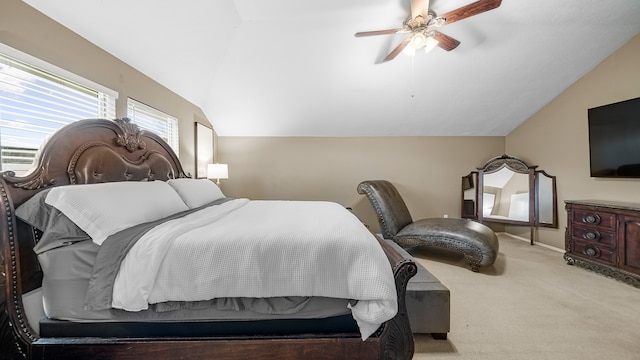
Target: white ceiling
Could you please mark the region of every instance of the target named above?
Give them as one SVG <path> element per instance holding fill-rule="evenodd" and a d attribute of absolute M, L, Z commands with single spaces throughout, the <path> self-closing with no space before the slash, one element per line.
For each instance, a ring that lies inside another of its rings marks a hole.
<path fill-rule="evenodd" d="M 400 35 L 354 38 L 354 32 L 400 27 L 409 12 L 409 0 L 214 0 L 63 0 L 23 0 L 29 4 L 201 108 L 220 136 L 315 136 L 506 135 L 634 36 L 640 32 L 640 0 L 504 0 L 499 8 L 446 26 L 440 31 L 461 41 L 461 45 L 450 53 L 438 48 L 428 54 L 419 53 L 413 58 L 402 54 L 389 63 L 378 63 L 404 38 Z M 432 0 L 430 8 L 440 14 L 467 4 L 473 0 Z"/>

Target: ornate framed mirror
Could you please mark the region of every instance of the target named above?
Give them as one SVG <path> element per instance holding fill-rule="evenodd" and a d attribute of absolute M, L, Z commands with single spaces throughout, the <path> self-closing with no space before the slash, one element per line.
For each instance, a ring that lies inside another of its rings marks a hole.
<path fill-rule="evenodd" d="M 482 191 L 478 197 L 478 220 L 501 223 L 524 225 L 535 225 L 535 192 L 534 188 L 535 174 L 535 166 L 529 166 L 522 160 L 505 154 L 488 161 L 479 171 L 478 189 Z"/>
<path fill-rule="evenodd" d="M 552 227 L 557 227 L 557 206 L 555 177 L 541 170 L 536 170 L 537 166 L 531 166 L 520 159 L 506 154 L 491 159 L 476 171 L 472 171 L 467 175 L 462 177 L 462 193 L 461 216 L 483 222 L 488 222 L 528 226 L 532 227 L 532 244 L 533 242 L 533 227 L 537 226 Z"/>

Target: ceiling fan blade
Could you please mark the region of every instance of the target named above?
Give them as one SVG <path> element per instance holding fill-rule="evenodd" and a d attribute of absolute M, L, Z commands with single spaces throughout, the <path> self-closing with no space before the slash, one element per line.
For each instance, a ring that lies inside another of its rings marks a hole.
<path fill-rule="evenodd" d="M 426 19 L 428 14 L 429 2 L 429 0 L 411 0 L 411 18 L 413 19 L 417 16 L 421 16 Z"/>
<path fill-rule="evenodd" d="M 353 35 L 356 37 L 364 37 L 368 36 L 385 35 L 394 34 L 404 30 L 401 28 L 397 29 L 393 29 L 381 30 L 372 31 L 358 32 Z"/>
<path fill-rule="evenodd" d="M 411 39 L 410 37 L 409 37 L 404 40 L 390 53 L 383 59 L 383 62 L 389 61 L 394 59 L 398 54 L 404 50 L 404 49 L 409 43 Z"/>
<path fill-rule="evenodd" d="M 438 46 L 446 51 L 450 51 L 456 48 L 460 43 L 461 42 L 453 38 L 438 31 L 435 31 L 433 36 L 435 40 L 439 41 Z"/>
<path fill-rule="evenodd" d="M 459 8 L 455 10 L 449 12 L 439 16 L 446 19 L 446 24 L 448 24 L 465 19 L 466 18 L 494 9 L 500 6 L 502 0 L 480 0 L 475 2 Z"/>

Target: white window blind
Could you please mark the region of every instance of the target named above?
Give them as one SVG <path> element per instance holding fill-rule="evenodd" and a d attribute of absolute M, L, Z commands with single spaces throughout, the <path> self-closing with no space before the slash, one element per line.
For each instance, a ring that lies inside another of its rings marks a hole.
<path fill-rule="evenodd" d="M 92 83 L 77 76 L 2 45 L 0 49 L 0 171 L 13 170 L 19 175 L 24 174 L 31 166 L 37 150 L 47 137 L 63 126 L 75 121 L 88 118 L 114 118 L 117 93 L 108 89 L 96 89 L 91 87 Z M 81 84 L 78 79 L 86 84 Z"/>
<path fill-rule="evenodd" d="M 178 157 L 179 155 L 179 144 L 178 119 L 138 101 L 128 98 L 127 103 L 127 116 L 142 129 L 150 131 L 158 135 L 169 144 Z"/>

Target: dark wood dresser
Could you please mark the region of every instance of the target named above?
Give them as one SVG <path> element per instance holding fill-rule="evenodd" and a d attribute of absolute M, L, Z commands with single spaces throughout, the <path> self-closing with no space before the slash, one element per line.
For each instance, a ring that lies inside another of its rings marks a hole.
<path fill-rule="evenodd" d="M 565 201 L 568 218 L 565 241 L 565 251 L 564 259 L 571 265 L 576 265 L 636 286 L 640 288 L 640 204 L 594 200 L 582 200 L 578 201 Z"/>

